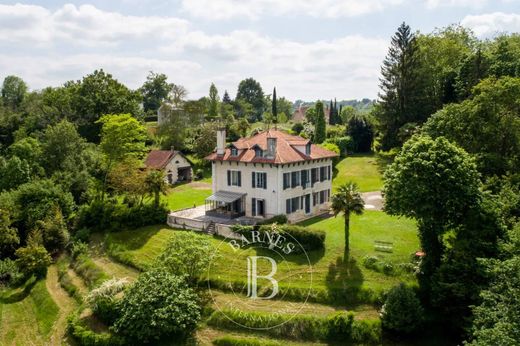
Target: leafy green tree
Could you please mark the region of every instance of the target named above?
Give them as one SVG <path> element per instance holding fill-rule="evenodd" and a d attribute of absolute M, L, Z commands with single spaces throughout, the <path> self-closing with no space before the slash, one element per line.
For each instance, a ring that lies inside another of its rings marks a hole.
<path fill-rule="evenodd" d="M 368 116 L 357 113 L 349 118 L 348 117 L 347 123 L 346 134 L 352 138 L 354 143 L 354 152 L 369 152 L 372 150 L 372 146 L 374 133 L 372 124 Z"/>
<path fill-rule="evenodd" d="M 259 82 L 258 82 L 252 78 L 247 78 L 239 83 L 236 100 L 242 100 L 250 104 L 253 108 L 253 113 L 250 120 L 253 122 L 261 119 L 264 112 L 265 104 L 264 97 L 264 93 L 261 86 Z"/>
<path fill-rule="evenodd" d="M 388 54 L 383 62 L 381 70 L 382 77 L 380 86 L 381 92 L 379 96 L 381 98 L 379 112 L 374 112 L 378 119 L 379 129 L 381 137 L 380 142 L 383 150 L 388 150 L 402 144 L 398 139 L 398 133 L 400 128 L 407 123 L 411 122 L 415 122 L 419 123 L 425 120 L 425 116 L 421 112 L 421 97 L 422 90 L 420 86 L 419 61 L 418 48 L 415 35 L 411 31 L 410 27 L 404 23 L 402 23 L 395 34 L 392 38 Z"/>
<path fill-rule="evenodd" d="M 481 303 L 473 308 L 474 321 L 471 331 L 471 338 L 468 344 L 473 346 L 496 345 L 515 345 L 520 343 L 520 223 L 510 233 L 508 241 L 504 245 L 504 259 L 490 259 L 483 261 L 486 267 L 486 272 L 490 280 L 489 286 L 480 293 Z"/>
<path fill-rule="evenodd" d="M 32 176 L 30 167 L 27 161 L 21 159 L 16 156 L 13 156 L 7 160 L 0 156 L 0 191 L 16 189 L 19 186 L 30 181 Z"/>
<path fill-rule="evenodd" d="M 422 287 L 426 292 L 430 292 L 430 281 L 431 277 L 440 264 L 443 253 L 442 237 L 449 227 L 460 224 L 464 219 L 465 210 L 476 205 L 480 197 L 480 181 L 474 160 L 462 149 L 442 137 L 434 139 L 426 136 L 415 136 L 405 144 L 401 151 L 385 172 L 384 177 L 385 184 L 383 191 L 385 198 L 385 211 L 392 215 L 400 215 L 417 219 L 419 228 L 419 237 L 422 248 L 426 255 L 422 261 L 420 281 Z"/>
<path fill-rule="evenodd" d="M 108 175 L 114 164 L 130 158 L 138 158 L 144 153 L 145 149 L 146 129 L 142 124 L 129 114 L 109 114 L 101 117 L 97 122 L 102 123 L 100 148 L 106 159 L 106 172 L 102 192 L 104 197 L 105 188 Z"/>
<path fill-rule="evenodd" d="M 139 90 L 142 96 L 143 100 L 143 107 L 146 114 L 153 115 L 157 114 L 157 111 L 163 102 L 168 99 L 168 97 L 172 90 L 173 86 L 172 84 L 167 82 L 167 76 L 164 74 L 160 74 L 150 71 L 148 75 L 146 80 L 143 85 Z"/>
<path fill-rule="evenodd" d="M 20 78 L 16 76 L 10 75 L 5 78 L 2 85 L 1 94 L 3 104 L 11 109 L 16 111 L 22 103 L 27 93 L 27 86 L 25 82 Z"/>
<path fill-rule="evenodd" d="M 167 191 L 167 185 L 164 179 L 164 173 L 159 170 L 152 170 L 148 172 L 148 173 L 145 179 L 145 183 L 146 189 L 150 194 L 154 196 L 154 206 L 159 208 L 160 202 L 160 194 L 165 195 Z"/>
<path fill-rule="evenodd" d="M 99 142 L 100 128 L 103 122 L 97 122 L 103 115 L 112 114 L 130 114 L 135 117 L 141 114 L 140 105 L 142 99 L 139 92 L 131 90 L 108 74 L 101 69 L 94 72 L 86 76 L 80 81 L 66 83 L 65 87 L 70 88 L 73 113 L 70 119 L 77 124 L 79 133 L 89 141 L 94 142 Z"/>
<path fill-rule="evenodd" d="M 70 238 L 69 232 L 68 232 L 65 221 L 59 207 L 55 206 L 50 212 L 48 216 L 44 220 L 40 220 L 36 222 L 36 227 L 41 231 L 43 243 L 46 249 L 50 253 L 57 253 L 65 248 Z"/>
<path fill-rule="evenodd" d="M 424 132 L 433 137 L 443 136 L 456 143 L 470 153 L 475 155 L 480 172 L 488 176 L 495 175 L 502 175 L 508 172 L 516 172 L 520 162 L 520 111 L 518 107 L 520 103 L 520 78 L 503 77 L 499 79 L 485 79 L 474 88 L 474 97 L 459 104 L 448 105 L 429 119 L 423 128 Z"/>
<path fill-rule="evenodd" d="M 459 100 L 463 100 L 469 97 L 472 93 L 473 87 L 479 83 L 482 79 L 486 78 L 489 74 L 490 57 L 488 56 L 487 52 L 483 52 L 481 47 L 478 47 L 475 52 L 470 53 L 466 58 L 462 60 L 458 73 L 455 80 L 455 89 Z"/>
<path fill-rule="evenodd" d="M 318 144 L 323 142 L 326 138 L 326 124 L 324 112 L 323 107 L 323 103 L 320 101 L 318 101 L 315 106 L 316 110 L 316 116 L 314 134 L 313 141 Z"/>
<path fill-rule="evenodd" d="M 44 278 L 47 272 L 47 268 L 51 263 L 51 257 L 43 246 L 34 244 L 29 244 L 28 246 L 20 248 L 16 250 L 16 255 L 17 259 L 16 262 L 21 272 L 25 274 L 28 277 L 34 275 L 39 278 Z"/>
<path fill-rule="evenodd" d="M 218 108 L 219 110 L 219 100 L 218 91 L 213 82 L 210 87 L 209 94 L 209 99 L 208 112 L 207 112 L 209 120 L 216 120 L 219 115 Z"/>
<path fill-rule="evenodd" d="M 497 46 L 492 54 L 492 60 L 489 69 L 490 75 L 497 77 L 507 76 L 516 77 L 520 77 L 520 50 L 517 55 L 507 39 L 502 39 L 498 41 Z"/>
<path fill-rule="evenodd" d="M 115 331 L 138 343 L 150 343 L 168 336 L 176 336 L 178 341 L 180 337 L 187 335 L 194 330 L 201 316 L 197 295 L 186 283 L 183 278 L 173 275 L 162 269 L 153 269 L 140 275 L 136 281 L 126 292 L 120 304 L 120 316 L 113 325 Z"/>
<path fill-rule="evenodd" d="M 410 333 L 416 331 L 421 325 L 424 319 L 423 316 L 423 309 L 419 300 L 416 296 L 414 290 L 402 283 L 396 286 L 395 286 L 389 291 L 381 311 L 381 320 L 383 328 L 394 332 L 403 333 Z"/>
<path fill-rule="evenodd" d="M 20 238 L 18 232 L 16 228 L 12 227 L 12 222 L 9 215 L 8 211 L 0 209 L 0 259 L 6 258 L 13 254 L 16 249 L 20 243 Z"/>
<path fill-rule="evenodd" d="M 215 250 L 207 237 L 193 232 L 178 232 L 169 241 L 166 247 L 157 259 L 156 264 L 152 267 L 164 267 L 170 273 L 179 276 L 186 276 L 189 283 L 196 283 L 211 262 L 215 257 Z"/>
<path fill-rule="evenodd" d="M 43 176 L 45 172 L 41 164 L 41 159 L 43 154 L 41 142 L 37 139 L 32 137 L 27 137 L 17 141 L 8 147 L 8 153 L 11 157 L 15 156 L 21 159 L 26 161 L 29 165 L 33 176 Z"/>
<path fill-rule="evenodd" d="M 331 207 L 335 216 L 343 212 L 344 221 L 345 243 L 345 252 L 349 252 L 350 219 L 351 214 L 361 215 L 364 211 L 364 202 L 359 191 L 357 184 L 352 182 L 347 182 L 339 187 L 336 193 L 332 195 L 331 202 Z"/>

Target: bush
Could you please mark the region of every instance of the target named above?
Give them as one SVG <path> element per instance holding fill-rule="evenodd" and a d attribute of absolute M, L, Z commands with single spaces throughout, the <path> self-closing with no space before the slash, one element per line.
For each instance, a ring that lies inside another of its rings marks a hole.
<path fill-rule="evenodd" d="M 286 215 L 284 214 L 279 214 L 281 215 L 276 215 L 268 219 L 258 222 L 257 225 L 266 225 L 275 223 L 280 225 L 283 224 L 287 224 L 288 220 Z"/>
<path fill-rule="evenodd" d="M 289 240 L 296 240 L 306 251 L 310 251 L 324 248 L 324 245 L 326 233 L 320 230 L 315 230 L 301 226 L 293 225 L 275 225 L 277 226 L 271 225 L 249 226 L 236 225 L 232 226 L 232 230 L 247 237 L 249 235 L 254 231 L 260 232 L 261 237 L 266 233 L 271 233 L 275 232 L 284 235 L 288 235 Z M 296 246 L 293 253 L 301 253 L 300 246 Z"/>
<path fill-rule="evenodd" d="M 39 278 L 44 278 L 47 272 L 47 268 L 51 263 L 51 258 L 47 251 L 43 246 L 39 245 L 32 244 L 22 248 L 17 249 L 15 253 L 17 258 L 16 262 L 21 272 L 27 277 L 33 275 Z"/>
<path fill-rule="evenodd" d="M 162 269 L 154 269 L 140 275 L 134 285 L 129 288 L 120 303 L 120 316 L 113 325 L 115 331 L 139 343 L 152 341 L 167 336 L 175 335 L 179 337 L 185 337 L 194 330 L 200 318 L 200 307 L 198 303 L 198 298 L 194 291 L 188 286 L 183 278 L 173 275 Z"/>
<path fill-rule="evenodd" d="M 186 276 L 187 280 L 192 283 L 197 281 L 201 273 L 207 269 L 209 264 L 215 258 L 215 250 L 212 245 L 210 240 L 207 236 L 188 231 L 184 232 L 177 232 L 174 236 L 170 238 L 164 250 L 157 259 L 154 267 L 164 267 L 170 273 L 179 276 Z"/>
<path fill-rule="evenodd" d="M 59 208 L 55 206 L 50 216 L 49 216 L 44 220 L 36 222 L 36 227 L 40 229 L 43 237 L 43 243 L 46 249 L 51 253 L 56 253 L 64 249 L 70 238 L 63 216 Z"/>
<path fill-rule="evenodd" d="M 73 261 L 72 266 L 75 271 L 85 282 L 89 288 L 93 288 L 99 285 L 105 281 L 109 279 L 108 275 L 92 261 L 92 259 L 86 254 L 84 253 L 77 256 Z"/>
<path fill-rule="evenodd" d="M 126 279 L 111 279 L 103 283 L 97 288 L 91 291 L 88 295 L 86 301 L 88 305 L 91 309 L 101 321 L 108 325 L 112 325 L 119 316 L 120 314 L 118 304 L 117 294 L 123 291 L 128 282 Z"/>
<path fill-rule="evenodd" d="M 80 241 L 76 241 L 78 242 L 73 242 L 71 246 L 70 251 L 72 258 L 72 259 L 76 259 L 79 255 L 86 254 L 87 254 L 89 249 L 88 244 Z"/>
<path fill-rule="evenodd" d="M 17 282 L 22 279 L 23 275 L 20 272 L 16 262 L 8 258 L 0 261 L 0 287 L 2 283 L 9 285 Z"/>
<path fill-rule="evenodd" d="M 83 326 L 77 315 L 73 315 L 68 318 L 67 329 L 68 333 L 76 340 L 79 345 L 86 346 L 122 346 L 126 344 L 123 338 L 109 333 L 96 333 L 85 326 Z"/>
<path fill-rule="evenodd" d="M 165 223 L 168 212 L 167 206 L 161 204 L 158 208 L 152 204 L 135 205 L 131 207 L 125 204 L 118 204 L 117 201 L 111 200 L 103 202 L 97 200 L 88 205 L 83 205 L 78 211 L 75 221 L 75 229 L 87 228 L 95 232 L 106 231 L 117 231 L 127 229 L 133 229 L 149 225 Z"/>
<path fill-rule="evenodd" d="M 423 318 L 423 309 L 413 289 L 406 286 L 405 284 L 401 283 L 401 284 L 392 288 L 388 294 L 384 305 L 381 311 L 381 319 L 383 328 L 391 331 L 403 333 L 410 333 L 416 330 L 422 324 Z"/>
<path fill-rule="evenodd" d="M 297 135 L 298 135 L 303 131 L 304 127 L 304 125 L 303 124 L 298 122 L 299 123 L 295 123 L 291 128 L 292 131 Z"/>
<path fill-rule="evenodd" d="M 340 340 L 343 342 L 353 341 L 366 344 L 379 342 L 381 337 L 381 330 L 379 321 L 361 321 L 365 323 L 355 322 L 353 313 L 339 313 L 329 316 L 301 315 L 292 316 L 292 315 L 262 313 L 252 312 L 247 312 L 236 310 L 227 310 L 223 311 L 215 311 L 208 319 L 207 324 L 217 328 L 235 330 L 243 330 L 243 327 L 255 328 L 257 332 L 274 337 L 286 338 L 298 340 L 314 341 L 319 340 Z"/>
<path fill-rule="evenodd" d="M 286 343 L 275 341 L 267 340 L 263 338 L 262 339 L 254 337 L 249 337 L 245 338 L 228 336 L 224 336 L 213 340 L 213 344 L 216 346 L 284 346 Z"/>
<path fill-rule="evenodd" d="M 73 237 L 75 241 L 86 243 L 89 241 L 90 237 L 90 231 L 89 229 L 84 227 L 76 231 Z"/>

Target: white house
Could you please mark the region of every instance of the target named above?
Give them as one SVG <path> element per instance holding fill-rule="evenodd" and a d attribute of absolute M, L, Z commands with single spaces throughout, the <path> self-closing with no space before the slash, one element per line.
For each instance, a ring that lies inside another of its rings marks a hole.
<path fill-rule="evenodd" d="M 190 161 L 179 152 L 180 151 L 170 150 L 153 150 L 149 152 L 145 161 L 145 166 L 148 168 L 162 170 L 165 175 L 165 181 L 169 184 L 173 184 L 192 180 L 193 173 Z"/>
<path fill-rule="evenodd" d="M 267 218 L 280 214 L 286 214 L 289 220 L 293 222 L 319 214 L 327 209 L 331 191 L 332 169 L 332 160 L 338 154 L 313 144 L 307 139 L 297 136 L 290 135 L 282 131 L 270 129 L 248 138 L 242 138 L 226 147 L 225 140 L 225 130 L 218 130 L 217 135 L 217 150 L 206 158 L 212 162 L 212 173 L 213 193 L 206 201 L 206 214 L 231 218 L 242 216 Z"/>

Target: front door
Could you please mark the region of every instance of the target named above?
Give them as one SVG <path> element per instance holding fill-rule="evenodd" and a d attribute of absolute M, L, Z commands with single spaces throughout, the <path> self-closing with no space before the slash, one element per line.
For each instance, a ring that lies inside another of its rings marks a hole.
<path fill-rule="evenodd" d="M 261 199 L 257 199 L 257 215 L 261 216 L 265 216 L 265 201 Z"/>
<path fill-rule="evenodd" d="M 310 214 L 311 212 L 311 203 L 310 194 L 306 194 L 308 195 L 305 195 L 305 212 L 306 214 Z"/>

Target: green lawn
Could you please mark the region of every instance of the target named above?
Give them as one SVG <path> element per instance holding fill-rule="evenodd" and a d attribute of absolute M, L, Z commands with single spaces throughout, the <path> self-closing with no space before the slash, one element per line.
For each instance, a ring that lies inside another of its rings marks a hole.
<path fill-rule="evenodd" d="M 190 183 L 182 184 L 174 186 L 170 189 L 167 195 L 162 197 L 167 204 L 170 210 L 177 210 L 192 207 L 195 205 L 200 205 L 204 204 L 204 200 L 211 195 L 212 192 L 210 184 L 203 182 L 194 182 Z"/>
<path fill-rule="evenodd" d="M 393 217 L 377 211 L 366 211 L 364 215 L 352 217 L 350 242 L 352 258 L 346 264 L 344 260 L 344 234 L 342 217 L 322 219 L 318 218 L 305 222 L 306 225 L 327 231 L 326 246 L 325 251 L 315 251 L 308 253 L 312 266 L 313 289 L 320 293 L 346 288 L 353 289 L 365 289 L 376 293 L 395 285 L 400 281 L 415 282 L 412 274 L 401 273 L 389 276 L 366 268 L 362 265 L 362 258 L 367 255 L 376 256 L 383 261 L 397 265 L 410 262 L 410 257 L 419 247 L 415 222 L 411 220 Z M 176 232 L 162 226 L 153 226 L 137 230 L 110 234 L 107 239 L 109 245 L 116 245 L 118 252 L 116 256 L 139 267 L 151 264 L 153 260 L 164 248 L 169 238 L 175 236 Z M 246 257 L 257 254 L 257 250 L 249 249 L 238 253 L 216 236 L 212 241 L 219 250 L 220 257 L 211 270 L 211 279 L 223 282 L 242 283 L 246 281 L 245 272 Z M 278 262 L 278 274 L 285 279 L 287 289 L 305 290 L 308 286 L 310 272 L 303 255 L 290 255 Z M 374 240 L 390 241 L 394 243 L 394 251 L 390 253 L 378 252 L 374 250 Z M 259 270 L 268 270 L 259 263 Z"/>
<path fill-rule="evenodd" d="M 381 190 L 383 184 L 382 182 L 381 167 L 377 159 L 374 155 L 352 155 L 354 156 L 349 156 L 343 159 L 336 165 L 333 180 L 333 189 L 334 189 L 348 181 L 351 180 L 357 183 L 362 192 L 378 191 Z"/>
<path fill-rule="evenodd" d="M 59 311 L 58 307 L 52 299 L 48 292 L 45 284 L 45 280 L 36 281 L 32 278 L 22 287 L 15 289 L 7 289 L 0 292 L 0 334 L 0 345 L 16 345 L 45 344 L 54 323 L 57 319 Z"/>

